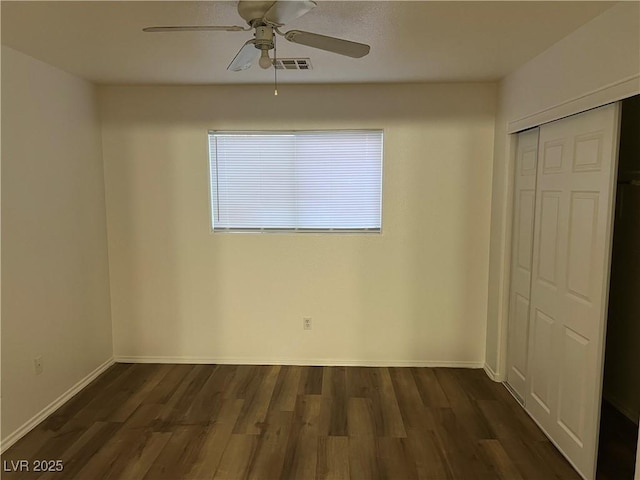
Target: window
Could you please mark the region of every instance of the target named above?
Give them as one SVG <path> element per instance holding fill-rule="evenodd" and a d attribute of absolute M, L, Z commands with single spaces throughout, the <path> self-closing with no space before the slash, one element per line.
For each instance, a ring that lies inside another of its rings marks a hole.
<path fill-rule="evenodd" d="M 382 131 L 304 131 L 282 132 L 223 132 L 211 131 L 209 135 L 212 227 L 214 231 L 290 231 L 381 232 L 382 168 Z"/>

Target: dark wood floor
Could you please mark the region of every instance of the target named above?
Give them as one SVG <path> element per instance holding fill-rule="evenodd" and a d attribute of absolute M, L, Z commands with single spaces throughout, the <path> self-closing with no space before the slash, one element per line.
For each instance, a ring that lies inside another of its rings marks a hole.
<path fill-rule="evenodd" d="M 271 479 L 400 479 L 459 480 L 575 479 L 579 477 L 501 384 L 494 383 L 480 370 L 413 368 L 394 368 L 116 364 L 1 456 L 6 470 L 12 460 L 62 460 L 65 469 L 60 473 L 4 473 L 2 478 L 81 479 Z"/>

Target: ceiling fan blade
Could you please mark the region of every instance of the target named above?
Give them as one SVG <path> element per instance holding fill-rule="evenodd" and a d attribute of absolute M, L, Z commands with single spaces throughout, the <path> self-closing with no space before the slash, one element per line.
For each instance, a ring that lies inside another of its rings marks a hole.
<path fill-rule="evenodd" d="M 259 49 L 255 48 L 255 39 L 251 39 L 244 44 L 227 68 L 227 70 L 234 71 L 239 71 L 248 69 L 257 59 L 261 53 Z"/>
<path fill-rule="evenodd" d="M 285 37 L 288 41 L 351 57 L 356 58 L 361 58 L 368 54 L 370 50 L 370 46 L 368 45 L 350 41 L 328 36 L 297 30 L 293 30 L 286 33 Z"/>
<path fill-rule="evenodd" d="M 317 6 L 317 2 L 310 0 L 283 0 L 281 1 L 277 1 L 268 9 L 264 15 L 263 20 L 267 23 L 281 26 L 304 15 Z"/>
<path fill-rule="evenodd" d="M 143 32 L 165 32 L 188 31 L 242 31 L 249 30 L 239 26 L 155 26 L 153 27 L 149 27 L 143 28 Z"/>

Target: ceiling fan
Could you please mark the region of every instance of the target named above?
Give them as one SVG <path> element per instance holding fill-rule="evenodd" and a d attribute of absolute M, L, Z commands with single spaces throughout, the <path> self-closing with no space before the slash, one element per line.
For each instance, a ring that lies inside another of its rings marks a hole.
<path fill-rule="evenodd" d="M 268 52 L 275 47 L 275 34 L 282 36 L 288 41 L 355 58 L 360 58 L 368 54 L 370 50 L 369 45 L 299 30 L 293 30 L 283 33 L 279 29 L 287 23 L 304 15 L 317 6 L 315 1 L 307 0 L 254 1 L 249 0 L 239 0 L 238 5 L 238 13 L 247 23 L 249 27 L 233 26 L 157 26 L 143 28 L 144 32 L 208 31 L 228 31 L 233 32 L 255 30 L 253 39 L 246 42 L 226 69 L 233 71 L 239 71 L 247 69 L 260 57 L 259 64 L 261 68 L 269 68 L 273 63 Z"/>

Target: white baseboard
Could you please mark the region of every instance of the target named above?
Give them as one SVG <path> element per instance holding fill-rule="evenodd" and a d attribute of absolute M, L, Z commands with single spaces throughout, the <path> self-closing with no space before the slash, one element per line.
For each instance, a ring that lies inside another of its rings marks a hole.
<path fill-rule="evenodd" d="M 495 372 L 489 365 L 485 363 L 483 366 L 483 368 L 488 377 L 492 380 L 496 382 L 497 382 L 501 381 L 498 378 L 497 374 Z"/>
<path fill-rule="evenodd" d="M 116 356 L 115 361 L 119 363 L 126 363 L 197 364 L 224 364 L 247 365 L 286 365 L 309 366 L 359 366 L 382 367 L 439 367 L 462 368 L 483 368 L 483 362 L 461 361 L 440 361 L 406 360 L 397 361 L 387 360 L 365 360 L 343 359 L 299 359 L 232 357 L 202 357 L 180 356 Z"/>
<path fill-rule="evenodd" d="M 16 430 L 0 441 L 0 453 L 4 452 L 43 421 L 56 410 L 91 382 L 112 365 L 115 363 L 114 359 L 110 358 L 83 378 L 52 402 L 44 408 Z"/>
<path fill-rule="evenodd" d="M 506 380 L 506 375 L 497 373 L 491 366 L 485 363 L 482 368 L 483 368 L 485 372 L 493 381 L 498 382 L 505 382 Z"/>

